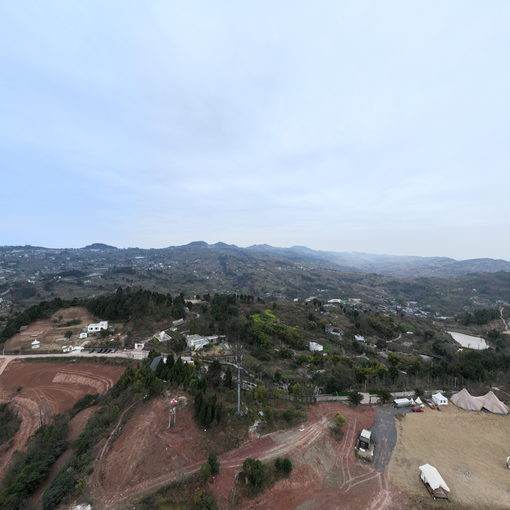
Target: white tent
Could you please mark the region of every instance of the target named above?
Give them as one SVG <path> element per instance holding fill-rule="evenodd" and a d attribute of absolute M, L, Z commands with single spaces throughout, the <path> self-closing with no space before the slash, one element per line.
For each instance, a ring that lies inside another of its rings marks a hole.
<path fill-rule="evenodd" d="M 472 396 L 467 390 L 468 389 L 463 388 L 462 390 L 452 395 L 450 399 L 452 403 L 461 408 L 465 410 L 474 411 L 479 411 L 483 408 L 484 404 L 484 398 Z"/>
<path fill-rule="evenodd" d="M 507 415 L 509 411 L 508 407 L 502 402 L 499 399 L 491 390 L 485 395 L 483 396 L 484 402 L 483 407 L 487 410 L 493 413 Z"/>
<path fill-rule="evenodd" d="M 450 492 L 449 488 L 438 471 L 435 467 L 428 464 L 425 464 L 419 467 L 421 473 L 420 478 L 421 476 L 422 481 L 430 486 L 432 490 L 437 490 L 435 489 L 441 488 L 448 492 Z"/>
<path fill-rule="evenodd" d="M 448 399 L 443 395 L 439 392 L 433 395 L 432 394 L 432 399 L 435 404 L 439 406 L 444 405 L 448 405 Z"/>
<path fill-rule="evenodd" d="M 490 390 L 486 395 L 477 397 L 470 395 L 468 391 L 464 388 L 459 392 L 451 396 L 451 400 L 455 405 L 463 409 L 471 411 L 479 411 L 483 409 L 496 414 L 508 415 L 509 411 L 508 407 Z"/>

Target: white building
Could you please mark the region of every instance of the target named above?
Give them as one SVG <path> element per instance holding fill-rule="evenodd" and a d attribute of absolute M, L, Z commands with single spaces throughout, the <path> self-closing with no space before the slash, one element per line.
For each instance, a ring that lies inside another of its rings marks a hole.
<path fill-rule="evenodd" d="M 185 322 L 183 318 L 176 320 L 172 322 L 172 325 L 175 327 L 182 325 Z"/>
<path fill-rule="evenodd" d="M 197 350 L 201 349 L 206 345 L 210 344 L 210 339 L 206 337 L 204 337 L 200 335 L 195 334 L 193 335 L 186 335 L 186 343 L 188 348 L 192 350 Z"/>
<path fill-rule="evenodd" d="M 108 328 L 108 321 L 101 321 L 98 323 L 92 323 L 88 325 L 87 329 L 87 333 L 94 333 L 98 332 L 102 330 L 107 330 Z"/>
<path fill-rule="evenodd" d="M 171 338 L 165 331 L 161 331 L 156 337 L 160 342 L 164 342 L 170 340 L 171 340 Z"/>
<path fill-rule="evenodd" d="M 40 348 L 40 340 L 39 342 L 36 338 L 33 342 L 32 340 L 31 347 L 32 349 L 36 349 Z"/>
<path fill-rule="evenodd" d="M 86 339 L 88 335 L 87 332 L 81 332 L 79 335 L 79 339 Z"/>
<path fill-rule="evenodd" d="M 134 345 L 134 349 L 137 350 L 143 350 L 144 346 L 144 344 L 142 343 L 135 343 Z"/>
<path fill-rule="evenodd" d="M 319 352 L 323 351 L 323 347 L 321 344 L 311 341 L 309 343 L 309 351 L 312 352 Z"/>
<path fill-rule="evenodd" d="M 366 340 L 364 336 L 360 335 L 355 335 L 354 339 L 355 338 L 358 342 L 366 342 Z"/>

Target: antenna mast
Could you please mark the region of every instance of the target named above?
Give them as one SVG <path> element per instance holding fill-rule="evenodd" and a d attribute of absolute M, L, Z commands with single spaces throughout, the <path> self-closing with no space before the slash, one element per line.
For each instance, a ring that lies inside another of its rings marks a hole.
<path fill-rule="evenodd" d="M 238 342 L 236 345 L 236 354 L 237 376 L 237 415 L 241 415 L 241 367 L 242 355 L 240 351 L 241 347 Z"/>

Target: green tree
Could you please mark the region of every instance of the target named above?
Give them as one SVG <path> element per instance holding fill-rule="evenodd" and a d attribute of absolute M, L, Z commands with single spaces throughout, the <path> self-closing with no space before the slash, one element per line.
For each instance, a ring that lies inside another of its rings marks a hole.
<path fill-rule="evenodd" d="M 208 462 L 211 468 L 211 476 L 215 476 L 219 473 L 220 469 L 220 464 L 216 453 L 213 452 L 209 454 L 208 458 Z"/>
<path fill-rule="evenodd" d="M 222 371 L 221 366 L 218 360 L 214 360 L 209 366 L 207 374 L 207 378 L 210 384 L 214 387 L 218 387 L 221 383 L 221 379 Z"/>
<path fill-rule="evenodd" d="M 201 477 L 205 482 L 209 479 L 212 474 L 211 466 L 210 466 L 209 462 L 206 462 L 201 466 L 200 471 L 200 475 Z"/>
<path fill-rule="evenodd" d="M 353 391 L 348 394 L 348 396 L 349 402 L 354 406 L 356 406 L 360 404 L 363 398 L 363 397 L 360 392 L 354 391 Z"/>
<path fill-rule="evenodd" d="M 225 373 L 224 380 L 224 386 L 228 388 L 228 389 L 232 389 L 233 387 L 233 378 L 232 371 L 230 366 L 227 366 Z"/>
<path fill-rule="evenodd" d="M 71 338 L 73 333 L 72 330 L 67 330 L 69 331 L 66 331 L 64 335 L 66 339 L 70 339 Z"/>
<path fill-rule="evenodd" d="M 390 391 L 386 389 L 382 389 L 377 392 L 377 393 L 382 404 L 390 402 L 392 397 Z"/>
<path fill-rule="evenodd" d="M 293 469 L 293 466 L 291 460 L 288 458 L 284 458 L 282 462 L 282 471 L 285 476 L 289 476 L 291 473 Z"/>
<path fill-rule="evenodd" d="M 263 465 L 260 460 L 251 458 L 247 458 L 243 463 L 243 473 L 246 479 L 250 485 L 254 490 L 260 490 L 264 485 L 266 481 L 266 473 Z"/>

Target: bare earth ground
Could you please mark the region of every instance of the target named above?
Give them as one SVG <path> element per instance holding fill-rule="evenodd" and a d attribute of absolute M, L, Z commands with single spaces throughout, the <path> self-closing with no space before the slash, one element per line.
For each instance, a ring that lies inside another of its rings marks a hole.
<path fill-rule="evenodd" d="M 398 442 L 389 466 L 389 479 L 413 499 L 415 508 L 484 509 L 510 509 L 510 471 L 505 468 L 506 457 L 510 454 L 510 418 L 482 412 L 467 412 L 450 405 L 438 412 L 428 409 L 423 413 L 409 414 L 398 425 Z M 428 462 L 438 469 L 451 491 L 449 502 L 433 501 L 420 479 L 418 466 Z"/>
<path fill-rule="evenodd" d="M 94 321 L 93 316 L 83 307 L 71 307 L 61 309 L 56 312 L 48 319 L 41 319 L 32 323 L 24 330 L 14 336 L 7 341 L 4 346 L 6 351 L 20 350 L 20 349 L 32 351 L 31 346 L 32 341 L 36 339 L 41 342 L 40 350 L 56 349 L 60 349 L 63 345 L 79 343 L 78 338 L 78 334 L 83 327 Z M 63 342 L 56 342 L 57 339 L 63 338 L 67 330 L 73 331 L 73 336 L 71 341 Z M 81 324 L 73 326 L 63 326 L 69 320 L 80 320 Z M 62 319 L 58 321 L 60 315 Z"/>
<path fill-rule="evenodd" d="M 378 510 L 407 508 L 405 496 L 387 482 L 384 474 L 355 459 L 353 448 L 355 440 L 361 428 L 370 426 L 374 421 L 374 410 L 368 407 L 350 408 L 337 403 L 323 403 L 312 407 L 303 432 L 297 428 L 272 433 L 245 442 L 239 448 L 220 455 L 221 470 L 210 486 L 218 501 L 219 508 L 226 509 L 232 500 L 236 477 L 246 457 L 255 457 L 264 461 L 286 456 L 292 459 L 295 469 L 288 479 L 282 480 L 259 497 L 243 502 L 243 508 L 278 509 L 369 509 Z M 166 429 L 168 417 L 166 402 L 162 399 L 154 400 L 135 410 L 120 434 L 119 430 L 112 432 L 112 440 L 106 442 L 100 450 L 89 485 L 95 505 L 104 510 L 116 508 L 198 470 L 206 458 L 208 452 L 202 449 L 207 433 L 197 427 L 193 420 L 191 407 L 178 410 L 178 427 L 170 431 Z M 348 419 L 342 441 L 336 442 L 330 432 L 331 417 L 339 411 Z"/>
<path fill-rule="evenodd" d="M 75 402 L 85 395 L 91 393 L 104 393 L 116 382 L 124 371 L 124 367 L 87 363 L 25 363 L 18 361 L 12 361 L 4 367 L 4 371 L 0 366 L 0 402 L 11 402 L 21 418 L 22 422 L 10 448 L 0 450 L 0 478 L 2 477 L 15 450 L 22 450 L 25 446 L 28 439 L 42 423 L 48 423 L 52 415 L 61 413 L 73 406 Z"/>
<path fill-rule="evenodd" d="M 371 465 L 357 460 L 354 454 L 354 445 L 361 428 L 370 428 L 374 421 L 374 410 L 367 406 L 353 408 L 337 403 L 323 403 L 312 407 L 303 433 L 297 429 L 271 434 L 272 445 L 263 449 L 257 457 L 268 461 L 280 456 L 287 456 L 291 458 L 294 468 L 290 477 L 276 483 L 272 488 L 256 498 L 243 501 L 242 509 L 315 510 L 330 510 L 335 509 L 356 510 L 361 509 L 368 510 L 401 509 L 406 508 L 407 498 L 388 483 L 384 474 L 374 469 Z M 339 442 L 334 439 L 330 431 L 331 419 L 337 411 L 348 419 L 344 429 L 344 436 Z M 242 450 L 234 452 L 238 461 L 233 469 L 239 470 L 246 455 Z M 225 502 L 225 493 L 215 487 L 219 505 L 222 509 L 222 497 Z M 222 463 L 222 470 L 218 478 L 232 465 Z"/>
<path fill-rule="evenodd" d="M 204 449 L 205 432 L 196 425 L 191 407 L 185 407 L 178 410 L 176 427 L 168 430 L 168 399 L 154 399 L 135 409 L 123 427 L 120 419 L 118 429 L 113 431 L 112 437 L 101 445 L 89 484 L 90 490 L 97 507 L 102 509 L 115 508 L 118 503 L 139 495 L 144 492 L 163 486 L 183 475 L 197 470 L 206 459 L 207 453 Z"/>

